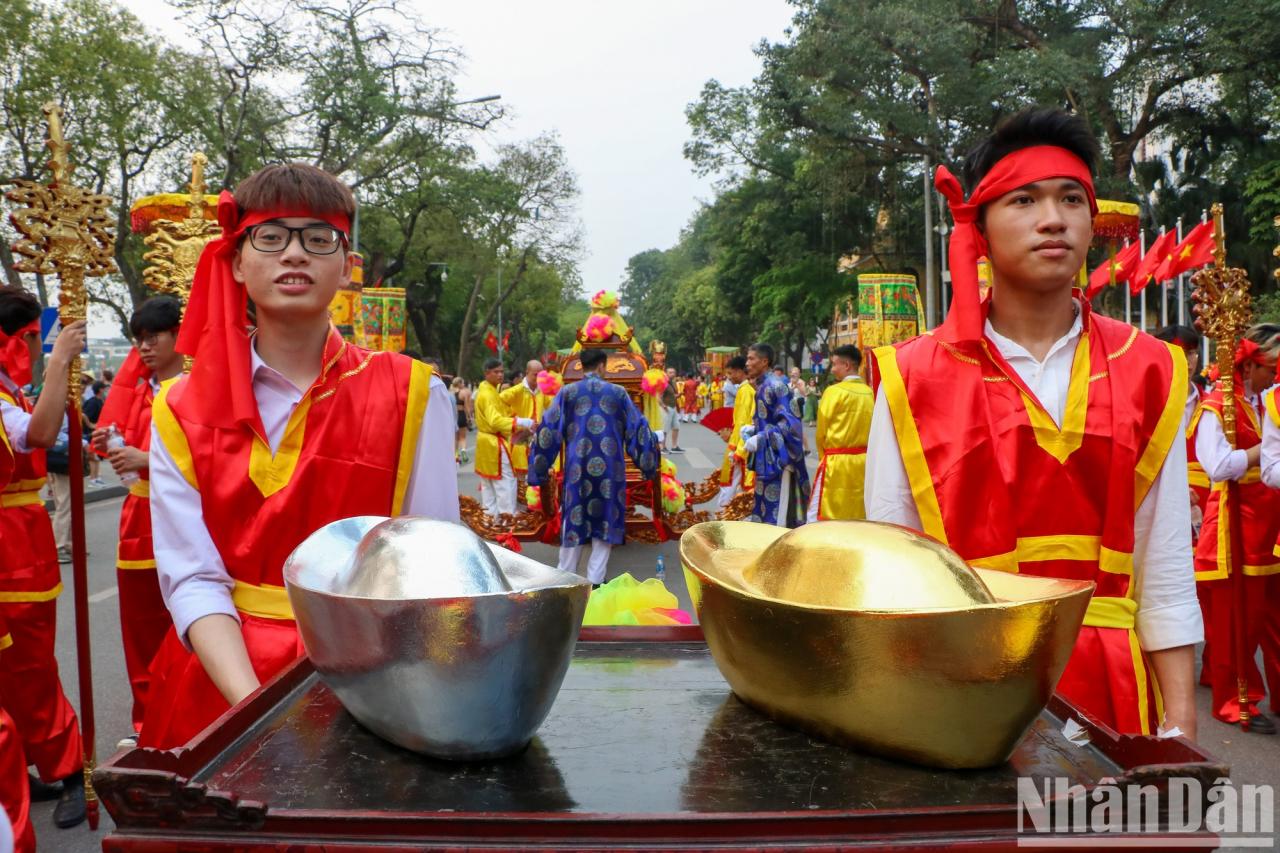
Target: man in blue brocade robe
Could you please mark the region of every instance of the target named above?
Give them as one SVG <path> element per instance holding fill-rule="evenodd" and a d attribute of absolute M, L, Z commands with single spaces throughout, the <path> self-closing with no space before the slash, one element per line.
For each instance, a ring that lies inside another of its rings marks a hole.
<path fill-rule="evenodd" d="M 758 342 L 749 348 L 747 358 L 747 376 L 756 388 L 755 413 L 752 424 L 741 430 L 744 446 L 750 455 L 748 464 L 755 475 L 754 505 L 748 520 L 793 528 L 803 524 L 810 497 L 810 486 L 805 461 L 802 423 L 791 409 L 791 392 L 785 380 L 775 375 L 772 369 L 774 352 L 770 345 Z"/>
<path fill-rule="evenodd" d="M 561 543 L 558 565 L 562 571 L 576 572 L 582 548 L 589 540 L 592 546 L 587 575 L 593 586 L 604 582 L 611 547 L 624 541 L 626 455 L 630 456 L 646 479 L 654 479 L 660 462 L 659 447 L 661 433 L 655 434 L 623 388 L 606 382 L 601 376 L 608 357 L 607 350 L 585 348 L 580 355 L 585 379 L 563 387 L 544 414 L 529 451 L 528 485 L 554 484 L 553 464 L 564 447 Z"/>

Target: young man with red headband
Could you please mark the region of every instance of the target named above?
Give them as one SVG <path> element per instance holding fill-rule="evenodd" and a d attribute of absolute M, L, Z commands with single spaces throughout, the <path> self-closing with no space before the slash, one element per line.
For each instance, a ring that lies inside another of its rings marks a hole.
<path fill-rule="evenodd" d="M 1119 732 L 1155 734 L 1158 725 L 1196 737 L 1192 653 L 1203 634 L 1194 586 L 1182 427 L 1187 377 L 1185 357 L 1126 324 L 1093 314 L 1074 284 L 1087 256 L 1096 204 L 1091 177 L 1097 142 L 1082 119 L 1057 111 L 1036 109 L 1013 116 L 970 153 L 964 168 L 969 198 L 946 167 L 938 169 L 937 186 L 949 202 L 956 224 L 949 247 L 955 295 L 944 325 L 901 345 L 875 350 L 879 386 L 868 449 L 866 495 L 868 518 L 908 525 L 946 543 L 972 564 L 990 569 L 1094 581 L 1097 587 L 1073 654 L 1056 689 L 1078 707 Z M 990 259 L 994 280 L 990 301 L 978 301 L 977 260 L 984 254 Z"/>
<path fill-rule="evenodd" d="M 55 652 L 57 597 L 62 587 L 53 529 L 39 493 L 45 481 L 45 450 L 56 442 L 66 412 L 68 369 L 74 357 L 84 348 L 86 333 L 84 321 L 70 324 L 61 331 L 45 364 L 43 392 L 33 407 L 20 390 L 32 381 L 32 361 L 39 344 L 39 302 L 25 290 L 0 286 L 0 415 L 15 457 L 13 474 L 0 495 L 0 615 L 7 623 L 12 642 L 0 665 L 0 703 L 13 719 L 23 743 L 26 759 L 35 765 L 46 795 L 55 795 L 50 785 L 61 779 L 62 789 L 53 821 L 64 829 L 84 820 L 83 755 L 78 721 L 62 690 Z"/>
<path fill-rule="evenodd" d="M 1274 713 L 1276 691 L 1280 689 L 1280 634 L 1273 610 L 1280 593 L 1280 557 L 1274 553 L 1280 533 L 1280 496 L 1271 487 L 1280 484 L 1280 477 L 1264 443 L 1268 427 L 1275 430 L 1275 393 L 1266 391 L 1275 382 L 1280 340 L 1270 329 L 1254 326 L 1238 344 L 1234 360 L 1235 449 L 1226 442 L 1222 418 L 1225 401 L 1221 389 L 1205 394 L 1190 426 L 1198 458 L 1213 485 L 1196 549 L 1196 577 L 1208 609 L 1206 666 L 1213 695 L 1212 712 L 1216 719 L 1230 724 L 1239 722 L 1237 647 L 1233 640 L 1233 626 L 1242 624 L 1245 644 L 1244 677 L 1247 684 L 1251 733 L 1275 734 L 1276 723 L 1257 709 L 1270 687 Z M 1245 591 L 1245 611 L 1237 609 L 1235 569 L 1225 552 L 1229 526 L 1223 523 L 1228 481 L 1238 482 L 1240 536 L 1244 551 L 1240 570 Z M 1262 646 L 1266 685 L 1256 667 L 1255 652 Z"/>
<path fill-rule="evenodd" d="M 117 553 L 117 586 L 124 659 L 133 697 L 132 712 L 133 734 L 123 739 L 119 746 L 132 746 L 143 723 L 146 700 L 151 681 L 149 667 L 172 623 L 160 591 L 152 542 L 148 453 L 150 442 L 152 401 L 163 385 L 182 374 L 184 358 L 175 350 L 183 307 L 173 296 L 161 295 L 145 300 L 130 317 L 130 329 L 135 345 L 117 375 L 92 437 L 95 449 L 107 457 L 117 475 L 132 482 L 121 509 Z M 124 445 L 108 448 L 108 431 L 114 426 Z"/>
<path fill-rule="evenodd" d="M 349 280 L 353 264 L 348 236 L 356 205 L 349 189 L 330 174 L 302 163 L 266 167 L 221 196 L 217 209 L 223 235 L 209 244 L 201 257 L 178 341 L 178 351 L 195 356 L 192 373 L 162 390 L 153 403 L 150 472 L 153 541 L 160 586 L 175 625 L 156 656 L 140 745 L 166 747 L 180 746 L 303 652 L 283 585 L 283 562 L 298 544 L 321 525 L 350 516 L 411 514 L 458 520 L 452 410 L 447 390 L 427 365 L 397 354 L 366 351 L 346 343 L 329 323 L 328 307 L 337 289 Z M 248 300 L 253 302 L 255 331 L 249 334 Z"/>

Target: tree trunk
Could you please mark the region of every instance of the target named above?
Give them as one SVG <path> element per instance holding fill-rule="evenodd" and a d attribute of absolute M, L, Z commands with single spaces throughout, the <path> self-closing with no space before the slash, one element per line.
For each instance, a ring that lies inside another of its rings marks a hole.
<path fill-rule="evenodd" d="M 475 306 L 486 275 L 482 272 L 475 275 L 471 292 L 464 315 L 461 328 L 456 367 L 456 375 L 463 375 L 464 366 L 470 354 L 472 336 L 471 327 L 475 314 Z"/>

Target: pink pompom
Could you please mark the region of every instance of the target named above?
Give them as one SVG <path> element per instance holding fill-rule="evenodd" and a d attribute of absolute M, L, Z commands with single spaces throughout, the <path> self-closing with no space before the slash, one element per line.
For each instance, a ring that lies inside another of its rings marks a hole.
<path fill-rule="evenodd" d="M 592 314 L 588 318 L 584 328 L 584 337 L 588 340 L 595 342 L 603 342 L 609 339 L 614 333 L 612 321 L 608 316 L 601 314 Z"/>
<path fill-rule="evenodd" d="M 559 374 L 546 370 L 538 372 L 537 379 L 537 383 L 540 393 L 546 396 L 555 396 L 561 388 L 563 384 L 562 378 Z"/>
<path fill-rule="evenodd" d="M 645 371 L 641 378 L 641 390 L 646 394 L 652 396 L 658 396 L 668 387 L 668 379 L 666 373 L 659 369 L 654 368 Z"/>

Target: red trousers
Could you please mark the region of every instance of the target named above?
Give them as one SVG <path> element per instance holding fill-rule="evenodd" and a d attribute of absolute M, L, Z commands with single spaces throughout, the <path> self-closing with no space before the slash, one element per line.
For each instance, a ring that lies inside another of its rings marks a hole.
<path fill-rule="evenodd" d="M 0 707 L 0 806 L 5 810 L 13 829 L 16 853 L 32 853 L 36 850 L 34 830 L 29 815 L 29 788 L 27 778 L 27 764 L 21 738 L 11 717 Z"/>
<path fill-rule="evenodd" d="M 1237 619 L 1243 618 L 1246 654 L 1244 674 L 1251 713 L 1256 713 L 1270 686 L 1272 712 L 1278 714 L 1276 692 L 1280 687 L 1280 612 L 1276 609 L 1280 598 L 1280 575 L 1260 576 L 1244 575 L 1245 604 L 1243 615 L 1236 609 L 1232 578 L 1201 582 L 1197 585 L 1205 590 L 1208 602 L 1209 617 L 1206 627 L 1206 640 L 1212 651 L 1207 655 L 1214 717 L 1225 722 L 1239 722 L 1239 712 L 1235 643 L 1232 632 Z M 1255 655 L 1260 645 L 1262 649 L 1266 685 L 1256 666 Z"/>
<path fill-rule="evenodd" d="M 26 760 L 35 765 L 42 781 L 53 782 L 83 769 L 83 753 L 80 732 L 75 714 L 63 692 L 55 653 L 56 617 L 56 599 L 42 602 L 2 602 L 0 608 L 13 639 L 13 645 L 0 656 L 0 703 L 12 717 L 21 736 Z"/>
<path fill-rule="evenodd" d="M 139 746 L 171 749 L 184 745 L 229 709 L 229 704 L 208 676 L 196 655 L 184 647 L 175 630 L 171 628 L 152 664 L 152 685 L 144 723 L 140 733 Z M 264 683 L 305 652 L 294 621 L 267 619 L 241 614 L 242 630 L 250 660 L 260 681 Z"/>
<path fill-rule="evenodd" d="M 1083 626 L 1071 657 L 1056 691 L 1078 708 L 1119 733 L 1128 734 L 1154 734 L 1161 716 L 1160 701 L 1133 632 L 1125 629 Z"/>
<path fill-rule="evenodd" d="M 133 697 L 132 720 L 135 730 L 140 730 L 144 721 L 146 704 L 151 684 L 151 665 L 166 635 L 172 627 L 172 620 L 161 595 L 156 569 L 117 569 L 121 629 L 125 662 Z"/>

